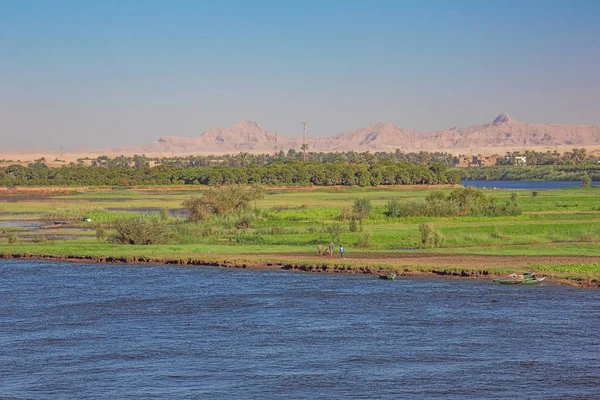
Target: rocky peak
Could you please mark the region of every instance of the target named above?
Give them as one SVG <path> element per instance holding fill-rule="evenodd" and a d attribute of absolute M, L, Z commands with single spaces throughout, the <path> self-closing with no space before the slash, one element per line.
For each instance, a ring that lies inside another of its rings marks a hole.
<path fill-rule="evenodd" d="M 493 124 L 499 125 L 498 124 L 508 123 L 514 121 L 508 114 L 504 113 L 503 113 L 499 115 L 494 119 Z"/>
<path fill-rule="evenodd" d="M 256 122 L 245 120 L 241 120 L 241 121 L 233 126 L 232 129 L 236 129 L 234 128 L 245 130 L 251 129 L 252 130 L 262 130 L 262 129 Z"/>
<path fill-rule="evenodd" d="M 368 127 L 369 129 L 374 130 L 378 130 L 393 129 L 394 127 L 395 126 L 391 123 L 387 122 L 376 122 Z"/>

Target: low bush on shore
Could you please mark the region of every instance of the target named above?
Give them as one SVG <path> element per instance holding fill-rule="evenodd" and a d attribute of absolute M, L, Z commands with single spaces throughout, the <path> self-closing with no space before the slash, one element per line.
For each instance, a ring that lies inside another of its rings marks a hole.
<path fill-rule="evenodd" d="M 170 228 L 160 216 L 140 214 L 124 218 L 120 218 L 115 221 L 115 229 L 118 232 L 109 239 L 113 242 L 123 244 L 142 245 L 163 244 L 168 242 L 171 235 Z"/>
<path fill-rule="evenodd" d="M 441 191 L 435 191 L 427 195 L 424 202 L 418 202 L 400 203 L 396 200 L 390 200 L 385 207 L 384 213 L 387 217 L 394 218 L 417 217 L 421 216 L 428 217 L 484 216 L 513 216 L 521 214 L 521 209 L 518 205 L 516 192 L 502 205 L 497 204 L 496 199 L 486 196 L 482 190 L 471 188 L 460 188 L 454 190 L 447 195 Z"/>
<path fill-rule="evenodd" d="M 443 246 L 445 238 L 439 231 L 435 230 L 432 224 L 428 223 L 422 223 L 419 225 L 419 229 L 421 240 L 421 244 L 425 247 L 439 247 Z"/>
<path fill-rule="evenodd" d="M 264 198 L 265 192 L 263 186 L 255 186 L 248 188 L 238 185 L 232 185 L 209 189 L 201 197 L 191 197 L 183 202 L 182 206 L 186 208 L 190 213 L 189 220 L 194 221 L 206 220 L 214 216 L 223 216 L 242 212 L 248 210 L 250 203 Z"/>

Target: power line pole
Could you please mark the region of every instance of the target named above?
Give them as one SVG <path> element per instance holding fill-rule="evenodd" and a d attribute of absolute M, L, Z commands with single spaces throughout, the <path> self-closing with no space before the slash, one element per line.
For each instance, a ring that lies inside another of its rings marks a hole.
<path fill-rule="evenodd" d="M 306 161 L 308 160 L 308 156 L 307 151 L 308 151 L 307 132 L 306 128 L 307 126 L 307 122 L 305 121 L 303 121 L 303 143 L 301 149 L 303 153 L 303 161 L 307 162 Z"/>

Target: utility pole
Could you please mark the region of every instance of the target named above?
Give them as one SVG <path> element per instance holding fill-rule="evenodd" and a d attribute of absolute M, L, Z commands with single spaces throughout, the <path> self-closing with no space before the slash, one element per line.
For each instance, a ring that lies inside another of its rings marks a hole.
<path fill-rule="evenodd" d="M 307 128 L 307 122 L 305 121 L 303 121 L 303 143 L 301 149 L 303 153 L 303 160 L 305 163 L 308 159 L 308 155 L 307 152 L 308 150 L 307 133 L 306 126 Z"/>

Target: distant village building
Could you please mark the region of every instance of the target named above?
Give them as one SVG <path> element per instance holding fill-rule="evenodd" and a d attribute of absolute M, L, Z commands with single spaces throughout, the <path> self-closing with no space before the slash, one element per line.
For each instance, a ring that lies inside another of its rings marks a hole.
<path fill-rule="evenodd" d="M 455 167 L 466 167 L 470 166 L 470 163 L 467 157 L 461 156 L 457 157 L 454 157 L 453 163 Z"/>
<path fill-rule="evenodd" d="M 499 155 L 485 156 L 481 156 L 459 156 L 454 158 L 454 167 L 462 167 L 485 166 L 492 166 L 497 165 L 499 159 Z"/>
<path fill-rule="evenodd" d="M 504 163 L 504 165 L 526 165 L 527 163 L 527 157 L 525 156 L 512 156 L 508 155 L 503 157 Z"/>
<path fill-rule="evenodd" d="M 527 157 L 525 156 L 515 156 L 513 160 L 513 164 L 516 165 L 526 165 L 527 163 Z"/>

